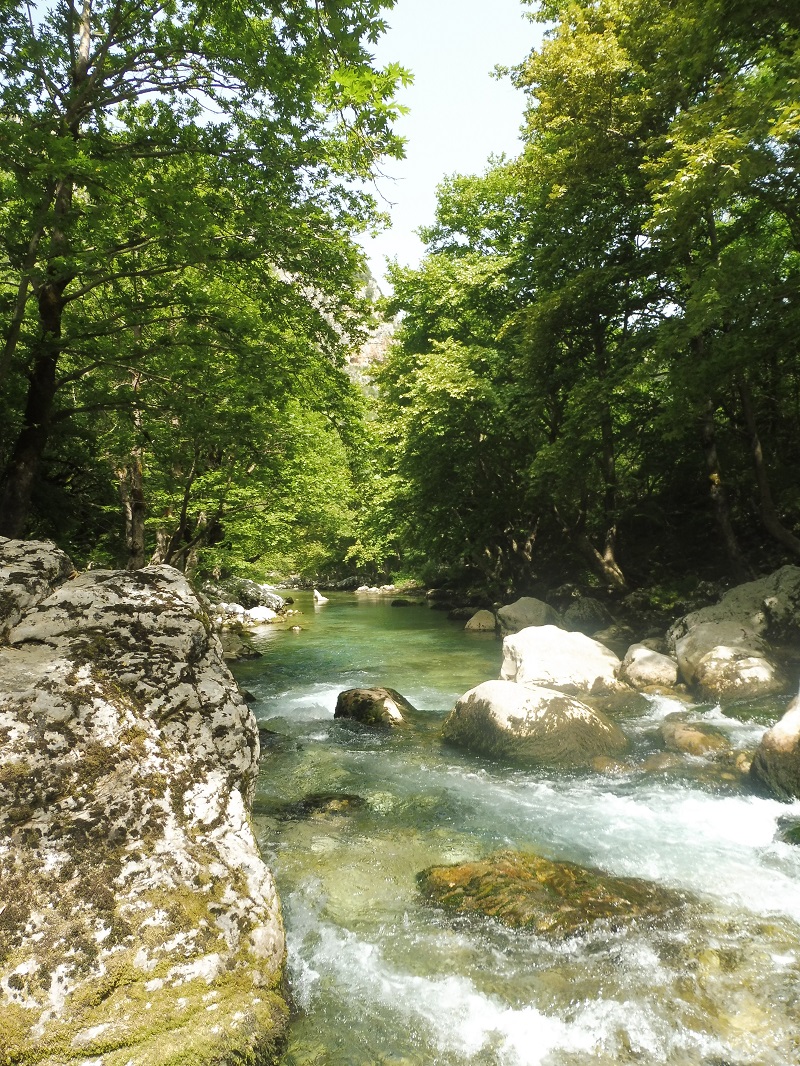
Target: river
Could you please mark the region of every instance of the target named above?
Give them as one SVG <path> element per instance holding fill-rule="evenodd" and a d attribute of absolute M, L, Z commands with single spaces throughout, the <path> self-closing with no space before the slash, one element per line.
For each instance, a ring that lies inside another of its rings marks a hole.
<path fill-rule="evenodd" d="M 439 741 L 441 722 L 463 691 L 500 673 L 501 643 L 488 634 L 472 634 L 427 607 L 392 608 L 387 601 L 338 593 L 320 608 L 300 592 L 301 632 L 263 627 L 255 638 L 264 658 L 236 667 L 238 680 L 255 695 L 254 710 L 265 733 L 254 819 L 261 850 L 276 875 L 284 909 L 295 1016 L 283 1066 L 573 1066 L 631 1064 L 682 1066 L 796 1066 L 800 1061 L 800 847 L 779 840 L 779 819 L 800 818 L 800 806 L 752 796 L 738 779 L 695 757 L 670 770 L 642 770 L 644 759 L 660 750 L 659 721 L 686 706 L 664 697 L 648 698 L 619 722 L 634 742 L 628 771 L 612 774 L 524 771 L 460 753 Z M 419 897 L 415 874 L 432 865 L 469 860 L 509 847 L 657 882 L 686 896 L 679 915 L 613 930 L 599 922 L 586 933 L 557 942 L 486 919 L 453 918 Z M 418 709 L 408 729 L 374 732 L 332 719 L 337 695 L 344 688 L 374 684 L 395 687 Z M 735 749 L 750 750 L 781 709 L 694 707 L 693 715 L 725 732 Z"/>

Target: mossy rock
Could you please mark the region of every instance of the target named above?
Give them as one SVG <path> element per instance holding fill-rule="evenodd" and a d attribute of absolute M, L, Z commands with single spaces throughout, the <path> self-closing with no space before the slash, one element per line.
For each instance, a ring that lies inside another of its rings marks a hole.
<path fill-rule="evenodd" d="M 342 691 L 338 696 L 334 717 L 338 719 L 350 719 L 366 725 L 396 727 L 404 724 L 409 713 L 414 713 L 414 708 L 403 696 L 394 689 L 376 687 L 374 688 L 355 688 Z"/>
<path fill-rule="evenodd" d="M 661 917 L 683 905 L 683 896 L 641 879 L 611 876 L 600 871 L 565 862 L 555 862 L 534 854 L 503 851 L 474 862 L 430 868 L 417 875 L 417 883 L 423 896 L 451 911 L 463 914 L 478 914 L 493 918 L 511 927 L 530 929 L 539 934 L 558 939 L 585 932 L 595 921 L 602 920 L 616 928 L 636 919 Z"/>

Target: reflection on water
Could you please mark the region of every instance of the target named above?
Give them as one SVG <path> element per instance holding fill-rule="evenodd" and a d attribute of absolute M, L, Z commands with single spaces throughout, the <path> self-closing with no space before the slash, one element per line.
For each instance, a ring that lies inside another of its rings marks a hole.
<path fill-rule="evenodd" d="M 629 767 L 614 776 L 520 771 L 458 753 L 439 742 L 440 722 L 461 692 L 499 673 L 500 645 L 490 636 L 470 633 L 427 608 L 398 608 L 341 594 L 317 610 L 300 594 L 302 633 L 265 628 L 260 639 L 264 658 L 236 669 L 242 681 L 256 696 L 255 712 L 267 730 L 255 815 L 260 844 L 278 879 L 289 939 L 291 985 L 297 1013 L 284 1066 L 457 1066 L 568 1066 L 629 1063 L 677 1066 L 785 1066 L 800 1063 L 800 848 L 776 840 L 776 821 L 789 814 L 800 818 L 800 807 L 755 797 L 702 759 L 685 759 L 677 770 L 645 772 L 640 765 L 660 748 L 659 724 L 667 714 L 686 707 L 660 697 L 619 719 L 635 747 Z M 419 898 L 415 877 L 425 867 L 474 859 L 508 846 L 602 869 L 614 875 L 648 878 L 687 896 L 679 916 L 611 930 L 598 922 L 587 934 L 556 943 L 482 919 L 450 917 Z M 377 733 L 332 720 L 338 691 L 362 683 L 396 687 L 419 709 L 409 730 Z M 765 728 L 765 715 L 697 707 L 692 715 L 726 733 L 734 749 L 751 749 Z M 353 798 L 329 803 L 330 794 Z"/>

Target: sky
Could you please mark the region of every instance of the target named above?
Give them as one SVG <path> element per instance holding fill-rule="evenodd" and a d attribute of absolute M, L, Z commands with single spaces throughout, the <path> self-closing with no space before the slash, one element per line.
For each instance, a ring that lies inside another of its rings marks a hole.
<path fill-rule="evenodd" d="M 447 174 L 484 172 L 490 155 L 516 155 L 520 148 L 519 131 L 523 117 L 524 95 L 506 79 L 498 80 L 491 75 L 496 64 L 512 66 L 520 62 L 540 39 L 541 27 L 527 20 L 521 0 L 397 0 L 395 8 L 385 14 L 390 27 L 376 48 L 376 59 L 381 66 L 395 60 L 414 74 L 414 85 L 400 91 L 399 101 L 410 109 L 396 125 L 397 132 L 407 139 L 405 160 L 385 163 L 375 189 L 381 209 L 391 212 L 392 228 L 373 239 L 362 238 L 372 272 L 385 292 L 385 258 L 396 258 L 404 265 L 417 265 L 424 249 L 414 230 L 435 220 L 436 186 Z"/>

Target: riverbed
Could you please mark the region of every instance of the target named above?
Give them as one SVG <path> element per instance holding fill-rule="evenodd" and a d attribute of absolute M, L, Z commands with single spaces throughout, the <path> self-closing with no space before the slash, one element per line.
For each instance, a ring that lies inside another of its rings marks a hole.
<path fill-rule="evenodd" d="M 302 592 L 298 597 L 300 633 L 281 625 L 256 631 L 262 659 L 236 667 L 241 684 L 252 692 L 262 735 L 262 760 L 254 816 L 259 844 L 278 881 L 288 938 L 290 980 L 295 1016 L 282 1066 L 572 1066 L 624 1064 L 683 1066 L 789 1066 L 800 1063 L 800 846 L 781 841 L 779 823 L 800 818 L 800 803 L 786 804 L 753 795 L 740 776 L 698 757 L 659 770 L 651 757 L 663 750 L 658 723 L 687 704 L 661 696 L 631 702 L 618 720 L 634 744 L 627 766 L 612 773 L 527 771 L 463 754 L 439 740 L 442 721 L 463 691 L 500 673 L 501 645 L 492 635 L 470 633 L 428 606 L 391 607 L 386 599 L 334 593 L 321 608 Z M 484 919 L 451 916 L 420 897 L 415 876 L 426 867 L 475 859 L 508 847 L 656 882 L 686 900 L 678 914 L 613 928 L 600 921 L 580 935 L 556 941 Z M 332 718 L 338 692 L 346 688 L 378 684 L 398 689 L 417 709 L 406 729 L 374 731 Z M 783 707 L 779 701 L 757 707 L 689 706 L 692 718 L 726 733 L 734 750 L 749 751 Z"/>

